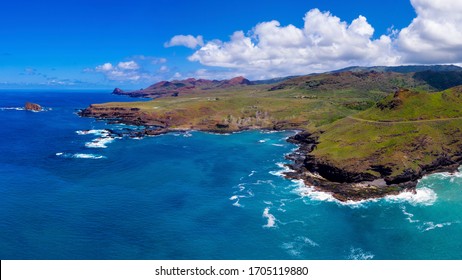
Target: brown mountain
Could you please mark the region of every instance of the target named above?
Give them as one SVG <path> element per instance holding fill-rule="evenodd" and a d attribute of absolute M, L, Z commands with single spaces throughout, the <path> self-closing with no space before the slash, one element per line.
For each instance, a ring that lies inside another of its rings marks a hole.
<path fill-rule="evenodd" d="M 167 96 L 176 96 L 191 93 L 196 93 L 209 90 L 252 85 L 252 82 L 241 76 L 226 80 L 215 80 L 199 79 L 189 78 L 184 80 L 162 81 L 154 84 L 144 89 L 133 91 L 124 91 L 119 88 L 114 89 L 113 94 L 122 95 L 127 95 L 133 97 L 138 97 L 155 98 Z"/>

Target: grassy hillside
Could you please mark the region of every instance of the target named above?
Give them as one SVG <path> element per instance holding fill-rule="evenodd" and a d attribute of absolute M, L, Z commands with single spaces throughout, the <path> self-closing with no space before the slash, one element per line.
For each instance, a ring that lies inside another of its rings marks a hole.
<path fill-rule="evenodd" d="M 372 72 L 347 72 L 299 77 L 283 81 L 278 84 L 242 85 L 191 92 L 183 95 L 162 97 L 150 101 L 96 104 L 82 111 L 82 116 L 119 120 L 126 123 L 145 126 L 145 135 L 154 135 L 174 130 L 193 130 L 228 132 L 250 129 L 301 129 L 308 132 L 295 136 L 294 141 L 300 145 L 300 150 L 292 155 L 294 173 L 286 175 L 298 179 L 303 179 L 307 184 L 332 193 L 340 200 L 378 197 L 416 187 L 417 180 L 426 174 L 437 171 L 453 171 L 462 161 L 462 86 L 436 92 L 434 87 L 422 80 L 414 79 L 414 73 Z M 404 86 L 411 90 L 396 90 Z"/>
<path fill-rule="evenodd" d="M 388 73 L 381 73 L 373 72 L 348 72 L 298 77 L 283 81 L 279 84 L 261 85 L 239 85 L 223 89 L 219 88 L 192 92 L 174 97 L 170 96 L 143 102 L 113 103 L 92 106 L 91 114 L 97 115 L 107 108 L 105 115 L 118 117 L 107 111 L 111 108 L 137 109 L 136 117 L 139 121 L 135 123 L 166 126 L 170 129 L 189 129 L 235 131 L 243 129 L 264 128 L 290 129 L 294 128 L 310 130 L 369 108 L 389 94 L 395 87 L 406 86 L 420 90 L 431 88 L 426 84 L 414 80 L 410 74 Z"/>
<path fill-rule="evenodd" d="M 417 173 L 421 172 L 425 166 L 429 166 L 444 158 L 450 161 L 458 161 L 462 150 L 462 86 L 437 93 L 422 93 L 410 91 L 400 91 L 387 97 L 372 108 L 322 127 L 324 133 L 320 134 L 318 147 L 312 153 L 318 160 L 352 172 L 363 172 L 379 176 L 375 166 L 386 166 L 390 168 L 391 177 L 400 175 L 407 170 Z"/>

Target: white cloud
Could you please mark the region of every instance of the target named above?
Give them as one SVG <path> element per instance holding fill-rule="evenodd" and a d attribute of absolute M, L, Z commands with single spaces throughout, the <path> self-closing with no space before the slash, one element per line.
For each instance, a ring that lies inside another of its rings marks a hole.
<path fill-rule="evenodd" d="M 183 77 L 181 73 L 177 72 L 175 72 L 175 73 L 172 77 L 172 79 L 179 79 Z"/>
<path fill-rule="evenodd" d="M 140 68 L 138 64 L 134 61 L 133 60 L 131 61 L 123 62 L 119 62 L 118 64 L 118 68 L 125 70 L 136 70 Z"/>
<path fill-rule="evenodd" d="M 136 62 L 132 61 L 128 61 L 126 62 L 120 62 L 115 66 L 109 62 L 95 67 L 94 71 L 99 72 L 104 74 L 108 80 L 115 81 L 129 81 L 134 82 L 138 81 L 144 77 L 144 74 L 139 70 L 139 66 Z"/>
<path fill-rule="evenodd" d="M 410 0 L 417 14 L 417 16 L 408 27 L 401 30 L 397 39 L 396 44 L 397 49 L 403 54 L 403 61 L 409 63 L 458 63 L 462 62 L 462 1 L 458 0 L 442 0 L 438 1 L 432 0 Z"/>
<path fill-rule="evenodd" d="M 203 38 L 201 35 L 195 37 L 191 35 L 177 35 L 173 37 L 172 37 L 169 42 L 167 42 L 163 45 L 166 47 L 180 46 L 184 46 L 189 48 L 194 49 L 199 46 L 201 47 L 204 45 Z"/>
<path fill-rule="evenodd" d="M 146 61 L 150 63 L 155 65 L 158 64 L 163 64 L 167 62 L 167 60 L 166 58 L 162 58 L 150 56 L 140 55 L 136 55 L 129 58 L 136 61 L 139 64 Z"/>
<path fill-rule="evenodd" d="M 159 68 L 159 72 L 164 73 L 169 71 L 171 70 L 167 67 L 169 66 L 163 65 Z"/>
<path fill-rule="evenodd" d="M 120 83 L 139 84 L 149 84 L 163 80 L 171 77 L 170 68 L 164 64 L 168 61 L 164 58 L 160 58 L 140 55 L 137 55 L 116 63 L 107 62 L 92 68 L 87 68 L 82 71 L 89 73 L 93 72 L 102 73 L 108 81 Z"/>
<path fill-rule="evenodd" d="M 462 62 L 462 0 L 410 0 L 417 15 L 407 27 L 400 30 L 390 28 L 388 34 L 374 36 L 374 29 L 364 16 L 359 16 L 351 22 L 346 22 L 328 12 L 312 9 L 305 14 L 303 27 L 298 27 L 291 24 L 283 26 L 276 20 L 259 23 L 248 32 L 240 31 L 234 32 L 227 41 L 213 40 L 204 43 L 200 35 L 200 43 L 196 43 L 196 38 L 190 35 L 186 36 L 181 35 L 173 37 L 168 45 L 182 45 L 192 48 L 200 47 L 187 59 L 199 62 L 205 66 L 226 68 L 229 73 L 240 72 L 251 79 L 301 74 L 326 71 L 354 65 L 370 66 L 375 65 L 420 64 L 457 64 Z"/>
<path fill-rule="evenodd" d="M 399 57 L 390 46 L 391 38 L 384 35 L 377 39 L 372 39 L 374 30 L 365 17 L 360 16 L 350 24 L 343 21 L 327 12 L 322 12 L 314 8 L 307 13 L 304 18 L 305 23 L 303 28 L 298 28 L 293 25 L 281 26 L 279 22 L 274 20 L 257 24 L 252 30 L 249 35 L 245 35 L 243 31 L 236 31 L 226 43 L 216 40 L 208 42 L 188 58 L 192 61 L 197 61 L 206 66 L 227 67 L 243 72 L 250 78 L 263 78 L 287 75 L 304 74 L 317 71 L 324 71 L 354 65 L 397 64 Z"/>
<path fill-rule="evenodd" d="M 101 65 L 100 65 L 95 68 L 95 70 L 100 72 L 109 71 L 113 69 L 113 65 L 110 63 L 105 63 Z"/>

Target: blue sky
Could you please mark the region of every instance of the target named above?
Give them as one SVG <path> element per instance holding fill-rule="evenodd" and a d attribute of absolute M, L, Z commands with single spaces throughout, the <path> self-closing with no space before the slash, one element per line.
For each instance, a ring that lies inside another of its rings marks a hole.
<path fill-rule="evenodd" d="M 70 88 L 109 88 L 117 86 L 128 88 L 144 87 L 163 79 L 195 77 L 220 79 L 243 75 L 251 79 L 259 79 L 331 70 L 353 65 L 379 65 L 451 63 L 462 63 L 462 35 L 460 31 L 462 7 L 458 0 L 410 0 L 373 1 L 367 0 L 241 1 L 219 1 L 204 0 L 188 1 L 145 0 L 117 1 L 76 0 L 60 1 L 45 0 L 41 1 L 4 0 L 0 5 L 0 88 L 22 88 L 45 87 Z"/>

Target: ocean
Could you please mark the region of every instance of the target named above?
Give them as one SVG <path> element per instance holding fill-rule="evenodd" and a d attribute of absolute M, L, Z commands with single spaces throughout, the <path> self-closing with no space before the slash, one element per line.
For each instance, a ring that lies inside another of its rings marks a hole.
<path fill-rule="evenodd" d="M 415 194 L 409 193 L 358 203 L 340 203 L 327 194 L 314 191 L 300 182 L 283 179 L 285 156 L 297 147 L 285 140 L 296 132 L 249 131 L 225 135 L 198 132 L 174 133 L 141 139 L 111 137 L 106 129 L 123 130 L 125 126 L 79 117 L 75 112 L 93 103 L 134 99 L 93 91 L 4 91 L 0 95 L 0 259 L 218 259 L 341 259 L 462 259 L 462 174 L 435 174 L 422 179 Z M 20 109 L 27 100 L 45 106 L 45 111 L 35 113 Z"/>

